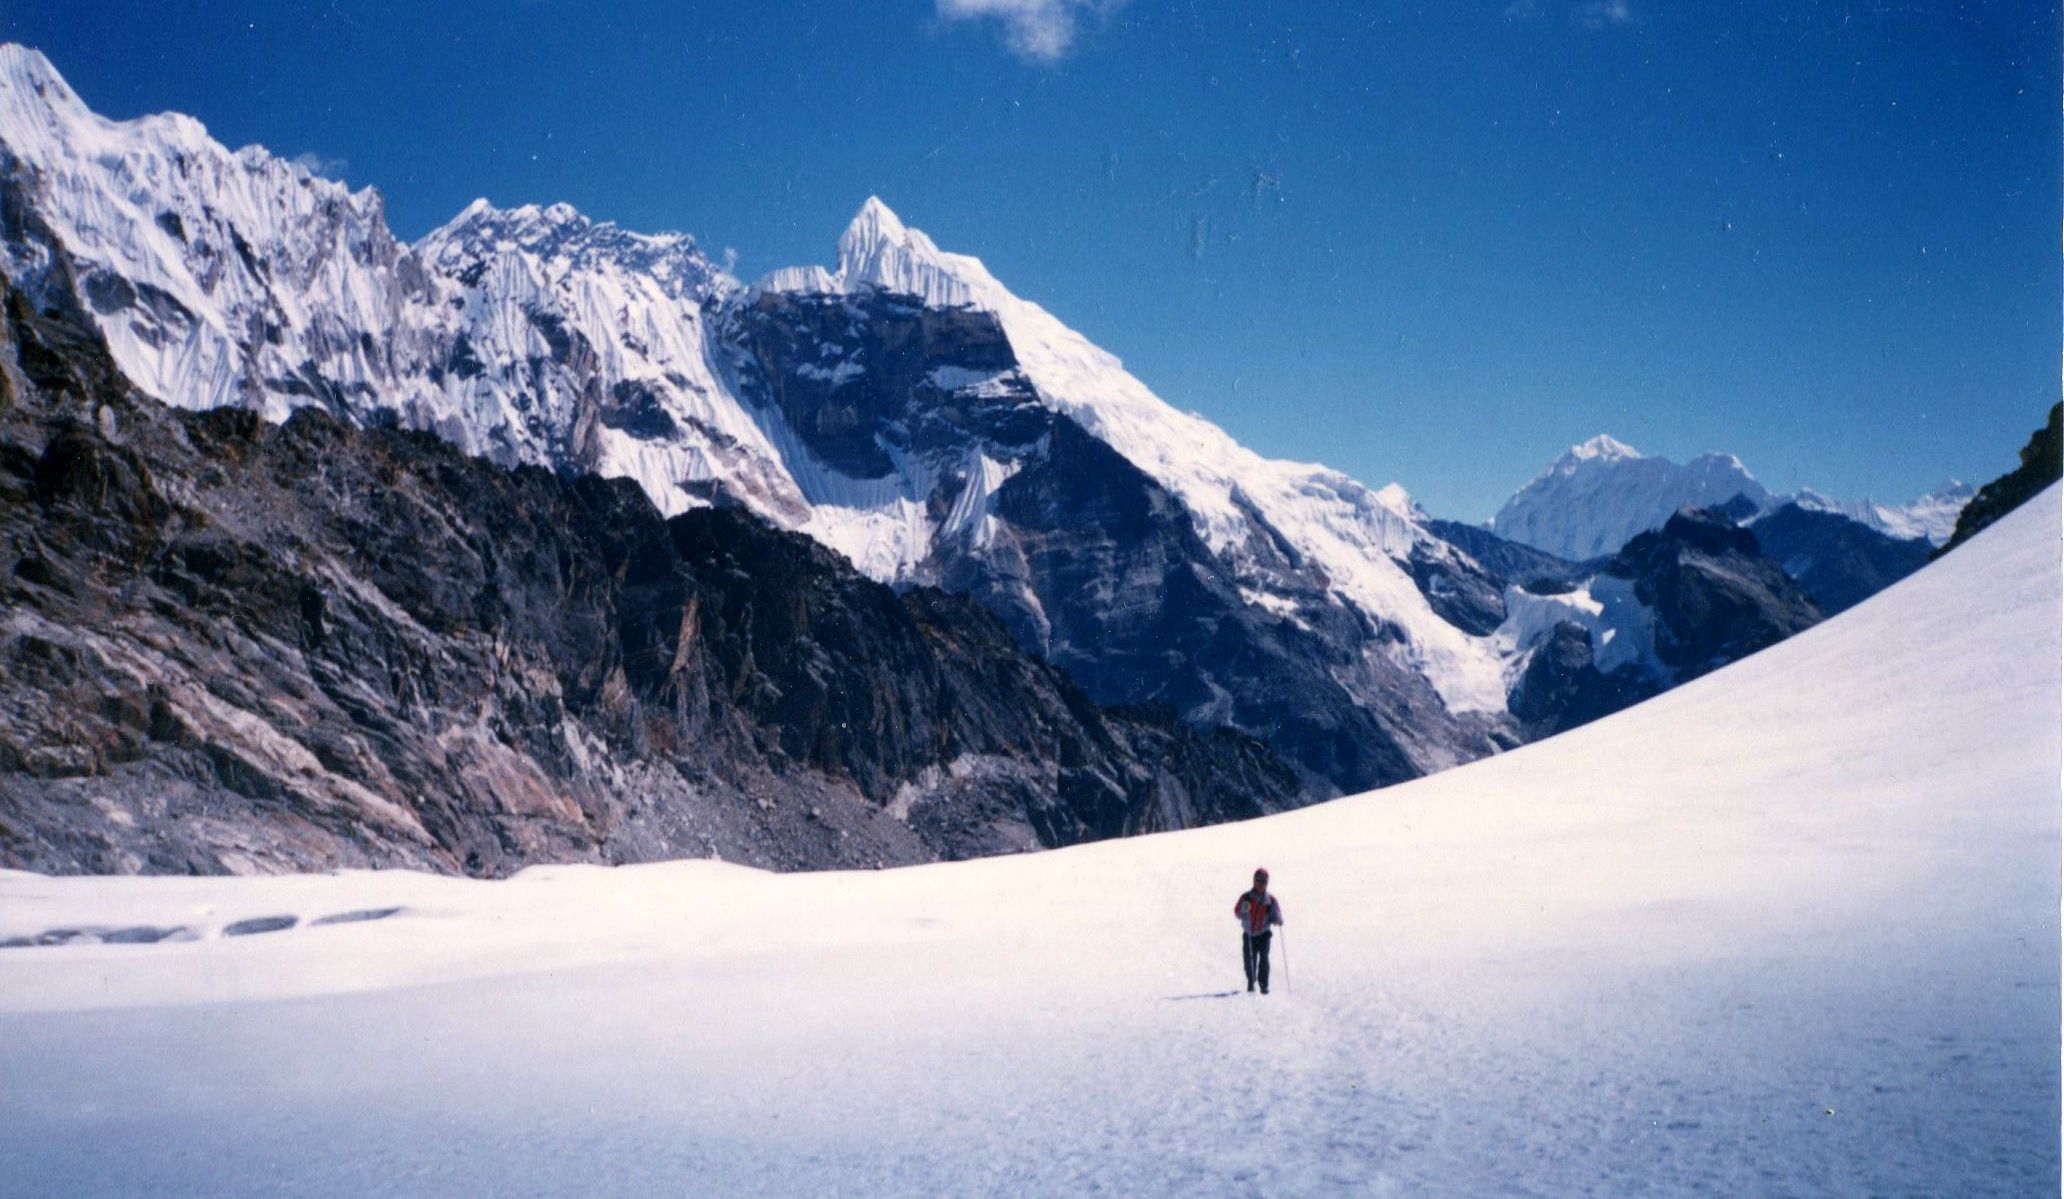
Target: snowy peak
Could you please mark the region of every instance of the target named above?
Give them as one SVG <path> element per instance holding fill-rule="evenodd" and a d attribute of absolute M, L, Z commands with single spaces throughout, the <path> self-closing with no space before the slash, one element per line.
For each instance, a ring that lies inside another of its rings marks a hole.
<path fill-rule="evenodd" d="M 311 402 L 340 407 L 379 388 L 392 377 L 393 334 L 410 284 L 395 270 L 402 253 L 385 225 L 380 198 L 370 187 L 356 192 L 252 146 L 233 153 L 211 139 L 197 120 L 173 114 L 110 122 L 88 111 L 40 53 L 19 46 L 0 46 L 0 172 L 22 215 L 0 250 L 0 267 L 33 297 L 77 289 L 91 308 L 124 374 L 166 403 L 193 408 L 238 404 L 276 418 Z"/>
<path fill-rule="evenodd" d="M 501 209 L 482 198 L 473 201 L 452 220 L 426 237 L 425 242 L 470 241 L 503 241 L 532 248 L 583 236 L 598 228 L 611 228 L 615 226 L 592 221 L 568 203 L 556 203 L 546 206 L 530 204 L 511 209 Z"/>
<path fill-rule="evenodd" d="M 1745 464 L 1734 454 L 1717 451 L 1709 451 L 1695 456 L 1688 465 L 1697 470 L 1734 474 L 1744 477 L 1752 477 Z"/>
<path fill-rule="evenodd" d="M 893 211 L 877 196 L 870 195 L 858 210 L 839 240 L 839 250 L 842 264 L 854 251 L 877 245 L 903 243 L 909 239 L 910 232 Z M 918 233 L 927 246 L 931 245 L 929 239 Z"/>
<path fill-rule="evenodd" d="M 1558 465 L 1591 462 L 1609 462 L 1642 458 L 1640 452 L 1606 434 L 1601 434 L 1573 447 L 1558 460 Z"/>
<path fill-rule="evenodd" d="M 1977 491 L 1974 487 L 1956 480 L 1950 480 L 1904 506 L 1881 504 L 1868 499 L 1844 502 L 1811 489 L 1802 489 L 1792 500 L 1802 508 L 1846 516 L 1893 538 L 1904 540 L 1924 539 L 1938 546 L 1946 543 L 1954 531 L 1959 514 Z"/>
<path fill-rule="evenodd" d="M 755 288 L 763 293 L 844 294 L 871 289 L 912 296 L 936 307 L 976 306 L 997 313 L 1017 302 L 974 257 L 943 252 L 926 234 L 907 226 L 880 198 L 871 195 L 861 206 L 837 241 L 837 266 L 831 271 L 815 265 L 779 269 L 761 278 Z"/>
<path fill-rule="evenodd" d="M 1578 562 L 1615 552 L 1636 534 L 1661 526 L 1680 506 L 1719 506 L 1744 495 L 1759 510 L 1769 506 L 1773 498 L 1734 455 L 1714 452 L 1699 455 L 1686 464 L 1644 455 L 1607 435 L 1600 435 L 1567 451 L 1504 505 L 1491 524 L 1499 535 Z"/>
<path fill-rule="evenodd" d="M 62 105 L 82 112 L 86 111 L 83 103 L 41 52 L 17 43 L 0 43 L 0 84 L 13 94 L 32 94 L 46 99 L 54 105 Z"/>
<path fill-rule="evenodd" d="M 1374 502 L 1404 520 L 1423 521 L 1430 518 L 1423 508 L 1413 499 L 1408 491 L 1400 484 L 1393 482 L 1370 493 Z"/>
<path fill-rule="evenodd" d="M 461 445 L 504 462 L 532 462 L 634 479 L 661 511 L 670 515 L 705 503 L 720 490 L 784 527 L 800 526 L 806 509 L 764 431 L 720 377 L 704 312 L 738 290 L 737 281 L 712 263 L 685 233 L 640 234 L 591 219 L 567 203 L 502 209 L 478 200 L 414 247 L 439 301 L 410 314 L 429 332 L 433 354 L 424 366 L 436 388 L 410 421 L 436 428 Z"/>
<path fill-rule="evenodd" d="M 982 284 L 995 285 L 985 268 L 975 259 L 943 253 L 926 234 L 909 228 L 877 197 L 869 196 L 839 239 L 837 277 L 845 289 L 867 286 L 899 294 L 915 295 L 933 306 L 952 307 L 979 303 Z"/>
<path fill-rule="evenodd" d="M 527 255 L 563 271 L 615 270 L 652 277 L 673 298 L 699 300 L 710 294 L 734 290 L 738 284 L 707 258 L 692 237 L 683 233 L 641 234 L 622 229 L 613 222 L 596 222 L 567 203 L 500 209 L 478 198 L 450 222 L 427 235 L 416 247 L 425 261 L 442 270 L 460 271 L 469 263 L 512 252 Z"/>
<path fill-rule="evenodd" d="M 1682 465 L 1665 458 L 1649 457 L 1603 433 L 1564 452 L 1506 503 L 1491 523 L 1499 535 L 1577 561 L 1614 553 L 1636 534 L 1660 527 L 1678 507 L 1719 507 L 1744 496 L 1756 512 L 1767 512 L 1790 501 L 1807 510 L 1839 514 L 1899 540 L 1924 538 L 1940 545 L 1952 532 L 1958 514 L 1974 490 L 1953 479 L 1909 504 L 1887 505 L 1868 500 L 1844 502 L 1807 488 L 1788 496 L 1775 495 L 1761 485 L 1737 455 L 1716 451 L 1703 452 Z"/>
<path fill-rule="evenodd" d="M 813 266 L 783 268 L 762 276 L 755 288 L 763 292 L 814 294 L 848 294 L 866 289 L 914 297 L 932 307 L 976 307 L 1003 317 L 1008 325 L 1015 317 L 1021 331 L 1013 342 L 1023 342 L 1034 312 L 1051 323 L 1051 317 L 1010 293 L 976 257 L 943 251 L 924 232 L 907 226 L 879 197 L 869 196 L 838 239 L 836 270 Z"/>
<path fill-rule="evenodd" d="M 233 168 L 255 176 L 296 181 L 325 196 L 347 196 L 370 211 L 378 211 L 378 194 L 368 187 L 355 194 L 343 184 L 313 176 L 309 170 L 252 145 L 233 152 L 212 140 L 202 122 L 182 113 L 155 113 L 119 122 L 94 114 L 40 51 L 14 43 L 0 43 L 0 145 L 37 169 L 70 181 L 104 173 L 128 187 L 124 199 L 142 203 L 166 186 L 197 174 L 208 174 L 217 183 Z"/>
<path fill-rule="evenodd" d="M 41 52 L 15 43 L 0 43 L 0 119 L 11 134 L 17 132 L 27 125 L 98 120 Z"/>

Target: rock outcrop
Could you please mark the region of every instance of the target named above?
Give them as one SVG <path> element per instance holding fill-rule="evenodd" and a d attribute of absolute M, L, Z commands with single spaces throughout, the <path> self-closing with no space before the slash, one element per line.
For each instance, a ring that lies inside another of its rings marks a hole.
<path fill-rule="evenodd" d="M 1535 736 L 1546 736 L 1597 719 L 1761 650 L 1818 622 L 1822 615 L 1803 589 L 1762 552 L 1753 533 L 1735 525 L 1725 511 L 1686 508 L 1671 516 L 1661 529 L 1636 536 L 1595 574 L 1577 584 L 1550 577 L 1507 589 L 1508 620 L 1499 632 L 1526 655 L 1513 689 L 1510 707 Z"/>
<path fill-rule="evenodd" d="M 10 287 L 0 349 L 0 864 L 50 871 L 203 872 L 402 866 L 493 875 L 540 861 L 623 861 L 707 855 L 780 868 L 859 866 L 1028 849 L 1262 814 L 1300 802 L 1297 776 L 1258 740 L 1229 730 L 1195 732 L 1164 708 L 1103 709 L 1060 671 L 1020 650 L 1003 623 L 971 601 L 922 586 L 901 593 L 859 575 L 835 552 L 734 508 L 697 509 L 666 520 L 632 482 L 492 465 L 425 433 L 351 426 L 317 407 L 274 425 L 243 409 L 177 412 L 134 394 L 82 312 L 37 311 Z"/>
<path fill-rule="evenodd" d="M 2021 449 L 2019 466 L 1982 487 L 1961 511 L 1951 538 L 1936 554 L 1945 553 L 1972 537 L 2064 476 L 2064 402 L 2052 406 L 2045 425 L 2033 433 L 2028 444 Z"/>
<path fill-rule="evenodd" d="M 1924 538 L 1896 539 L 1843 514 L 1814 510 L 1790 502 L 1748 524 L 1761 549 L 1807 592 L 1821 612 L 1830 616 L 1843 612 L 1924 566 L 1931 556 L 1931 546 Z"/>

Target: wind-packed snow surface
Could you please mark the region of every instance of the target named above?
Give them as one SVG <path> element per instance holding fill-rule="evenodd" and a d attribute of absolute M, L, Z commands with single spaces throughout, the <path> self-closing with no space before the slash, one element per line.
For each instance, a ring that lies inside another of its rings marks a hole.
<path fill-rule="evenodd" d="M 772 876 L 714 862 L 532 870 L 500 884 L 376 872 L 272 879 L 58 879 L 0 874 L 0 939 L 74 931 L 76 943 L 0 951 L 0 1159 L 11 1195 L 1576 1195 L 2051 1195 L 2059 1188 L 2059 490 L 2054 488 L 1947 558 L 1827 624 L 1630 711 L 1525 749 L 1410 784 L 1262 821 L 1026 856 L 878 873 Z M 1270 866 L 1289 922 L 1269 997 L 1241 993 L 1231 904 L 1256 864 Z M 120 929 L 158 943 L 88 943 Z"/>

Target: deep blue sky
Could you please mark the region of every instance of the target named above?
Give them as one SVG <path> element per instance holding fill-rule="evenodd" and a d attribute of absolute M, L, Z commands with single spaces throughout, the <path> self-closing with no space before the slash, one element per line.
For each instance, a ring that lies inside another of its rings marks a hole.
<path fill-rule="evenodd" d="M 1601 431 L 1679 461 L 1708 448 L 1737 452 L 1767 485 L 1905 500 L 1951 475 L 1980 483 L 2003 471 L 2059 392 L 2059 26 L 2054 4 L 1696 3 L 1656 0 L 1505 0 L 1347 6 L 1208 0 L 1076 1 L 1067 51 L 1034 58 L 1001 19 L 942 16 L 938 0 L 575 2 L 569 0 L 132 3 L 8 0 L 0 36 L 42 48 L 90 104 L 111 117 L 172 108 L 198 116 L 221 141 L 320 157 L 349 183 L 380 188 L 398 234 L 417 238 L 480 194 L 501 205 L 562 200 L 633 229 L 685 229 L 748 278 L 779 265 L 829 261 L 841 227 L 868 193 L 1114 352 L 1172 404 L 1200 411 L 1264 454 L 1331 463 L 1372 484 L 1399 480 L 1436 514 L 1480 520 L 1565 446 Z"/>

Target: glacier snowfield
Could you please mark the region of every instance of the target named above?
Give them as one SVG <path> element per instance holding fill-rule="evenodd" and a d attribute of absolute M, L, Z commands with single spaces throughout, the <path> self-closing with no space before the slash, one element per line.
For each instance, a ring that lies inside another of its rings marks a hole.
<path fill-rule="evenodd" d="M 1845 615 L 1746 661 L 1588 728 L 1428 779 L 1262 821 L 1018 857 L 872 873 L 775 876 L 717 862 L 531 870 L 501 883 L 382 873 L 231 879 L 0 877 L 0 937 L 64 942 L 0 950 L 0 1192 L 11 1196 L 796 1195 L 2056 1195 L 2059 1186 L 2060 500 L 2055 487 L 1967 546 Z M 1289 920 L 1273 996 L 1241 994 L 1233 901 L 1255 865 L 1269 866 Z M 180 930 L 150 943 L 99 940 L 135 928 Z"/>

